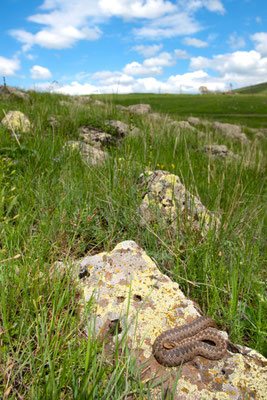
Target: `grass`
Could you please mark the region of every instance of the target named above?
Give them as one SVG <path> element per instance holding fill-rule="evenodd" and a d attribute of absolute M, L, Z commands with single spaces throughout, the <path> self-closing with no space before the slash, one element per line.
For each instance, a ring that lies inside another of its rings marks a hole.
<path fill-rule="evenodd" d="M 243 94 L 267 95 L 267 82 L 265 82 L 263 83 L 246 87 L 234 90 L 233 92 Z"/>
<path fill-rule="evenodd" d="M 154 111 L 165 113 L 176 119 L 185 119 L 186 117 L 193 116 L 213 121 L 217 121 L 233 123 L 238 123 L 249 127 L 260 128 L 267 128 L 267 95 L 258 96 L 242 95 L 216 95 L 212 94 L 198 95 L 189 95 L 183 94 L 179 95 L 173 94 L 140 94 L 120 95 L 115 94 L 111 95 L 95 95 L 95 98 L 116 104 L 120 104 L 126 106 L 138 103 L 149 103 L 152 107 Z"/>
<path fill-rule="evenodd" d="M 68 262 L 84 256 L 111 249 L 122 240 L 133 239 L 156 259 L 162 271 L 178 282 L 185 294 L 199 303 L 204 313 L 216 319 L 222 328 L 228 330 L 232 341 L 245 344 L 266 354 L 264 338 L 266 333 L 265 265 L 266 251 L 264 239 L 266 235 L 265 213 L 266 193 L 264 183 L 265 175 L 266 139 L 253 140 L 249 145 L 231 142 L 207 130 L 202 138 L 185 130 L 179 137 L 165 122 L 154 124 L 147 118 L 120 113 L 112 104 L 150 103 L 155 111 L 167 112 L 173 116 L 208 115 L 214 119 L 213 112 L 222 113 L 222 103 L 214 105 L 214 97 L 206 96 L 132 95 L 104 97 L 109 100 L 106 108 L 75 104 L 69 107 L 59 102 L 68 99 L 60 95 L 30 93 L 30 103 L 12 99 L 0 102 L 0 121 L 4 116 L 3 110 L 20 110 L 28 116 L 35 127 L 32 132 L 19 137 L 20 145 L 5 127 L 0 127 L 0 357 L 0 397 L 12 399 L 123 399 L 128 394 L 137 399 L 149 398 L 152 387 L 143 384 L 125 340 L 122 344 L 122 353 L 117 350 L 115 360 L 104 358 L 102 343 L 87 339 L 79 312 L 80 291 L 69 269 L 64 276 L 53 266 L 56 261 Z M 188 235 L 185 245 L 181 248 L 179 237 L 174 237 L 159 225 L 151 225 L 148 230 L 140 226 L 136 211 L 142 197 L 137 185 L 137 178 L 146 168 L 167 170 L 179 176 L 190 191 L 198 195 L 206 208 L 222 215 L 222 227 L 218 237 L 211 234 L 201 243 L 194 234 Z M 141 138 L 133 137 L 125 138 L 121 145 L 107 148 L 110 156 L 106 163 L 98 167 L 86 166 L 76 152 L 61 152 L 66 141 L 78 139 L 78 126 L 85 125 L 103 127 L 105 119 L 118 119 L 141 128 Z M 195 149 L 209 143 L 227 144 L 230 149 L 241 156 L 240 161 L 227 162 L 209 159 Z M 218 96 L 219 101 L 227 103 L 230 110 L 233 100 L 241 97 Z M 59 120 L 59 127 L 52 128 L 47 121 L 52 114 Z M 263 112 L 262 102 L 252 100 L 258 114 Z M 87 315 L 93 315 L 93 304 L 88 304 Z M 200 284 L 196 287 L 178 277 Z"/>

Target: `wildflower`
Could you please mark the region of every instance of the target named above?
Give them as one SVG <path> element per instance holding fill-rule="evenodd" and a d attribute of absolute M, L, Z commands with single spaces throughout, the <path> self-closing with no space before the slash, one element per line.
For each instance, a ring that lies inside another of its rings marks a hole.
<path fill-rule="evenodd" d="M 58 162 L 59 160 L 59 158 L 53 158 L 53 161 Z"/>
<path fill-rule="evenodd" d="M 173 170 L 175 167 L 175 166 L 172 162 L 171 166 Z"/>
<path fill-rule="evenodd" d="M 21 134 L 18 134 L 12 133 L 11 136 L 13 137 L 17 136 L 15 137 L 21 137 Z"/>

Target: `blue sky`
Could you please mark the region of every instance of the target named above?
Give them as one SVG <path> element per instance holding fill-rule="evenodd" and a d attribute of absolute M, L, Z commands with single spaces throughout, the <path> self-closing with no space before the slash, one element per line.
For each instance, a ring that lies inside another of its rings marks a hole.
<path fill-rule="evenodd" d="M 205 86 L 211 90 L 227 90 L 231 86 L 235 88 L 267 81 L 267 0 L 41 0 L 1 0 L 0 49 L 0 76 L 5 76 L 7 84 L 27 89 L 46 90 L 70 94 L 113 93 L 151 92 L 160 93 L 197 93 L 200 86 Z"/>

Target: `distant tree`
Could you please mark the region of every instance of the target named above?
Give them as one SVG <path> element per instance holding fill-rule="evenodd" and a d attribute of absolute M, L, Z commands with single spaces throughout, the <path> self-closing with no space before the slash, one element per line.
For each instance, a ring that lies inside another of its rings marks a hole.
<path fill-rule="evenodd" d="M 200 85 L 199 90 L 201 94 L 205 94 L 209 93 L 209 91 L 207 87 L 205 86 L 201 86 Z"/>

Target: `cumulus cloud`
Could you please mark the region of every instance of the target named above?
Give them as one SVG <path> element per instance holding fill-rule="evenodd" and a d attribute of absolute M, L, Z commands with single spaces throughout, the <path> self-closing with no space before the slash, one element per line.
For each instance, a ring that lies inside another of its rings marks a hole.
<path fill-rule="evenodd" d="M 192 38 L 188 37 L 183 40 L 183 43 L 189 46 L 198 47 L 196 48 L 207 47 L 208 45 L 208 43 L 196 38 Z"/>
<path fill-rule="evenodd" d="M 231 53 L 216 55 L 210 59 L 205 57 L 193 57 L 190 61 L 190 66 L 192 70 L 208 69 L 213 70 L 219 74 L 218 80 L 231 82 L 235 82 L 237 86 L 246 86 L 250 84 L 255 84 L 266 80 L 267 72 L 267 57 L 262 57 L 258 51 L 252 50 L 250 51 L 238 51 Z"/>
<path fill-rule="evenodd" d="M 30 70 L 31 74 L 31 78 L 35 80 L 45 80 L 51 78 L 52 76 L 51 72 L 46 68 L 41 66 L 35 65 Z"/>
<path fill-rule="evenodd" d="M 251 39 L 256 43 L 255 47 L 258 52 L 263 56 L 267 56 L 267 32 L 259 32 L 261 33 L 257 33 L 251 36 Z"/>
<path fill-rule="evenodd" d="M 0 56 L 0 75 L 3 76 L 15 76 L 15 71 L 20 69 L 20 63 L 18 59 L 10 59 Z"/>
<path fill-rule="evenodd" d="M 123 72 L 128 75 L 133 76 L 154 76 L 161 75 L 163 71 L 161 67 L 168 67 L 174 65 L 175 61 L 170 53 L 166 52 L 162 52 L 156 57 L 145 59 L 143 63 L 141 64 L 137 62 L 133 62 L 128 64 L 123 68 Z"/>
<path fill-rule="evenodd" d="M 163 45 L 161 44 L 158 45 L 156 44 L 152 45 L 137 45 L 132 48 L 134 50 L 145 57 L 151 57 L 157 53 L 162 49 Z"/>
<path fill-rule="evenodd" d="M 28 17 L 28 20 L 44 27 L 36 33 L 32 33 L 22 29 L 14 29 L 10 31 L 11 35 L 23 44 L 23 50 L 27 51 L 34 45 L 52 49 L 62 49 L 72 47 L 78 40 L 97 40 L 103 33 L 98 26 L 113 17 L 121 18 L 126 22 L 131 22 L 133 19 L 142 25 L 133 31 L 137 37 L 154 38 L 168 38 L 180 35 L 186 35 L 193 34 L 202 29 L 201 25 L 195 20 L 194 13 L 201 8 L 205 8 L 209 11 L 223 13 L 224 9 L 220 0 L 177 0 L 176 3 L 167 0 L 77 0 L 46 0 L 39 8 L 41 12 L 35 14 Z M 153 55 L 156 53 L 146 53 L 145 58 Z"/>

